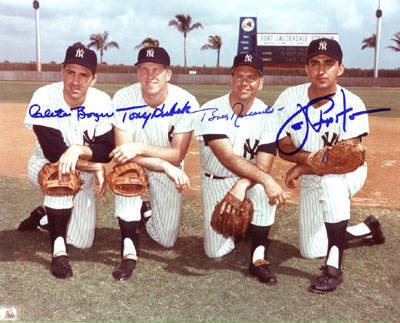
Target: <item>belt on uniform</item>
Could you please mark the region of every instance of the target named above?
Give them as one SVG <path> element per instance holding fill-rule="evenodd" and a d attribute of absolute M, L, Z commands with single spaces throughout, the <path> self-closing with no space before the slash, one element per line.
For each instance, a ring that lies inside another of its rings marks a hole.
<path fill-rule="evenodd" d="M 207 173 L 203 174 L 207 177 L 211 178 L 212 179 L 224 179 L 228 177 L 222 177 Z"/>

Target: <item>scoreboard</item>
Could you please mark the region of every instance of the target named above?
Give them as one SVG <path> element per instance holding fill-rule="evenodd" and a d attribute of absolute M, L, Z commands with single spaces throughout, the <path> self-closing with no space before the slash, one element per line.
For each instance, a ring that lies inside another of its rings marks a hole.
<path fill-rule="evenodd" d="M 259 56 L 261 56 L 264 66 L 302 66 L 306 63 L 307 49 L 310 42 L 315 39 L 324 38 L 339 40 L 338 34 L 334 33 L 257 33 L 257 51 Z"/>

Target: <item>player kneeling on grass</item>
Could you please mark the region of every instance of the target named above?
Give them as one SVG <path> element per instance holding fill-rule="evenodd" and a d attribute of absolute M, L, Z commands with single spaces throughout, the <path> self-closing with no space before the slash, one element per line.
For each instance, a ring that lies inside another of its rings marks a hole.
<path fill-rule="evenodd" d="M 94 239 L 96 218 L 95 197 L 100 198 L 106 191 L 104 163 L 110 161 L 109 154 L 114 147 L 114 140 L 110 118 L 104 117 L 99 119 L 89 118 L 79 120 L 76 108 L 83 107 L 86 114 L 93 113 L 107 115 L 112 114 L 111 99 L 107 94 L 92 87 L 96 79 L 97 58 L 95 52 L 82 46 L 75 46 L 67 49 L 61 73 L 62 81 L 39 88 L 33 95 L 25 119 L 25 125 L 34 131 L 38 139 L 33 154 L 28 163 L 28 177 L 32 184 L 44 192 L 44 208 L 38 207 L 31 216 L 20 224 L 19 231 L 35 230 L 40 219 L 47 214 L 48 226 L 52 252 L 51 273 L 58 278 L 71 278 L 73 273 L 68 260 L 67 243 L 79 248 L 91 248 Z M 70 175 L 78 170 L 82 185 L 75 195 L 75 183 L 71 184 Z M 49 162 L 57 165 L 55 170 L 50 167 Z M 61 186 L 55 188 L 51 185 Z"/>
<path fill-rule="evenodd" d="M 266 112 L 267 106 L 255 96 L 263 88 L 263 66 L 260 58 L 249 52 L 235 56 L 230 78 L 231 92 L 223 96 L 205 103 L 201 108 L 200 116 L 196 122 L 195 136 L 200 140 L 200 155 L 202 179 L 202 200 L 204 239 L 205 253 L 212 258 L 219 258 L 231 252 L 235 246 L 235 237 L 229 235 L 235 231 L 239 234 L 247 229 L 236 231 L 236 225 L 240 220 L 229 221 L 238 214 L 247 217 L 249 212 L 252 213 L 251 219 L 244 221 L 244 226 L 250 221 L 249 231 L 252 239 L 249 263 L 249 272 L 265 284 L 277 284 L 277 278 L 270 270 L 267 258 L 267 247 L 268 235 L 275 218 L 276 205 L 285 204 L 285 195 L 281 188 L 269 174 L 276 154 L 275 136 L 277 120 L 273 114 Z M 233 224 L 234 229 L 225 230 Z"/>
<path fill-rule="evenodd" d="M 139 51 L 136 65 L 139 82 L 118 91 L 113 98 L 113 105 L 115 116 L 114 125 L 116 148 L 112 151 L 111 155 L 118 164 L 126 163 L 129 159 L 134 161 L 146 168 L 152 214 L 145 224 L 146 230 L 152 239 L 164 247 L 172 247 L 177 239 L 182 207 L 182 194 L 181 190 L 189 186 L 189 179 L 183 171 L 183 160 L 190 142 L 193 128 L 192 117 L 187 113 L 178 113 L 185 107 L 197 110 L 199 105 L 194 96 L 179 87 L 168 83 L 172 75 L 170 67 L 170 58 L 167 52 L 162 47 L 146 47 Z M 113 278 L 120 280 L 125 280 L 130 278 L 136 265 L 138 254 L 137 234 L 136 230 L 140 222 L 140 198 L 136 196 L 126 196 L 115 194 L 115 214 L 119 223 L 121 234 L 121 262 L 113 272 Z"/>
<path fill-rule="evenodd" d="M 375 217 L 369 216 L 364 222 L 352 227 L 347 227 L 350 216 L 350 199 L 364 184 L 367 174 L 367 167 L 363 160 L 347 171 L 346 168 L 354 158 L 335 155 L 329 146 L 334 146 L 340 143 L 341 154 L 349 154 L 351 145 L 362 154 L 361 139 L 369 133 L 368 120 L 364 105 L 360 98 L 337 84 L 338 77 L 344 73 L 341 46 L 334 40 L 323 38 L 312 41 L 309 45 L 305 70 L 311 82 L 288 88 L 279 97 L 274 105 L 275 110 L 279 109 L 282 128 L 277 138 L 280 158 L 296 163 L 287 173 L 285 182 L 289 188 L 294 188 L 294 180 L 301 178 L 301 183 L 299 219 L 300 251 L 303 256 L 309 258 L 326 257 L 322 273 L 310 286 L 311 292 L 322 293 L 334 290 L 342 281 L 342 260 L 346 240 L 371 236 L 371 243 L 383 243 L 385 240 L 378 221 Z M 343 113 L 346 107 L 358 115 L 353 118 L 348 118 Z M 331 163 L 335 170 L 325 171 Z M 320 168 L 314 166 L 319 158 Z M 304 109 L 296 118 L 300 107 Z M 345 124 L 343 118 L 347 118 Z"/>

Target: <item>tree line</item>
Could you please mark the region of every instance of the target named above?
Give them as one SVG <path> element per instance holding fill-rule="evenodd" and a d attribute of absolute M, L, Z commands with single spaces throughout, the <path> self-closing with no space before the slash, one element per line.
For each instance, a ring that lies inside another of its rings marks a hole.
<path fill-rule="evenodd" d="M 186 39 L 189 32 L 198 28 L 204 28 L 200 22 L 192 23 L 192 16 L 180 14 L 175 16 L 175 19 L 169 20 L 168 26 L 176 27 L 177 30 L 183 34 L 183 58 L 184 62 L 182 66 L 187 67 L 186 50 Z M 103 64 L 103 57 L 106 50 L 110 48 L 115 48 L 119 49 L 119 44 L 115 41 L 108 41 L 109 32 L 106 30 L 102 33 L 94 34 L 90 35 L 90 43 L 86 45 L 89 48 L 94 48 L 100 52 L 100 64 Z M 216 67 L 219 67 L 219 61 L 222 42 L 221 36 L 216 35 L 208 37 L 208 43 L 201 47 L 202 50 L 213 49 L 217 51 L 217 63 Z M 135 49 L 151 46 L 160 46 L 160 42 L 156 39 L 147 36 L 141 43 L 135 46 Z M 85 46 L 82 42 L 77 42 L 72 45 L 74 46 L 79 45 Z"/>
<path fill-rule="evenodd" d="M 182 33 L 184 38 L 184 67 L 187 67 L 187 55 L 186 40 L 189 32 L 199 28 L 203 28 L 202 24 L 198 22 L 196 23 L 192 23 L 192 17 L 188 15 L 179 14 L 174 17 L 176 18 L 169 21 L 168 25 L 176 27 L 178 31 Z M 87 46 L 89 48 L 94 48 L 100 52 L 100 64 L 103 63 L 104 52 L 109 48 L 115 48 L 119 49 L 119 44 L 114 41 L 108 41 L 109 32 L 105 31 L 102 33 L 92 34 L 90 37 L 90 42 Z M 217 62 L 216 67 L 219 67 L 220 55 L 220 51 L 222 44 L 222 38 L 218 35 L 208 37 L 208 43 L 202 46 L 200 50 L 212 49 L 217 50 Z M 160 46 L 160 42 L 156 39 L 147 36 L 141 43 L 135 46 L 135 49 L 151 46 Z M 82 42 L 77 42 L 72 45 L 81 45 L 85 46 Z"/>

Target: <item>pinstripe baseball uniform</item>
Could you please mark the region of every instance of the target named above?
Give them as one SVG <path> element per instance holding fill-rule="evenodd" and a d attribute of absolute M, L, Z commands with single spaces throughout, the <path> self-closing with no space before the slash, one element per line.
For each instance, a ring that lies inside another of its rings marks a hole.
<path fill-rule="evenodd" d="M 203 115 L 199 115 L 196 123 L 195 136 L 200 142 L 200 155 L 202 179 L 202 201 L 203 213 L 204 247 L 207 255 L 214 258 L 221 257 L 232 251 L 234 247 L 234 239 L 226 238 L 212 229 L 210 222 L 215 205 L 229 192 L 239 177 L 223 166 L 211 149 L 203 140 L 203 135 L 212 134 L 225 135 L 229 138 L 235 154 L 243 157 L 255 164 L 257 150 L 260 145 L 273 143 L 276 135 L 276 120 L 273 114 L 255 114 L 266 109 L 266 105 L 260 100 L 256 98 L 246 117 L 235 119 L 229 100 L 229 93 L 204 104 L 200 109 L 219 109 L 215 112 L 208 111 Z M 246 192 L 246 196 L 252 200 L 254 209 L 252 224 L 259 226 L 270 226 L 274 222 L 276 206 L 271 206 L 268 202 L 268 198 L 261 184 L 256 184 Z M 223 177 L 225 179 L 214 179 L 213 176 Z"/>
<path fill-rule="evenodd" d="M 111 130 L 111 119 L 107 117 L 97 119 L 93 117 L 87 117 L 78 119 L 77 110 L 71 110 L 65 101 L 63 95 L 63 82 L 58 82 L 39 88 L 34 94 L 30 102 L 26 115 L 24 123 L 29 129 L 33 129 L 34 124 L 56 129 L 60 131 L 67 146 L 70 146 L 74 144 L 87 145 L 95 136 L 99 136 Z M 80 171 L 80 175 L 83 182 L 82 187 L 74 197 L 70 196 L 62 197 L 44 196 L 44 205 L 54 209 L 64 209 L 73 208 L 72 214 L 68 228 L 67 237 L 67 242 L 78 248 L 90 248 L 94 239 L 96 219 L 95 194 L 92 188 L 94 178 L 92 173 L 88 172 Z M 97 89 L 90 87 L 88 90 L 85 101 L 82 106 L 85 106 L 85 114 L 96 113 L 111 114 L 111 99 L 107 94 Z M 36 188 L 40 190 L 38 182 L 38 174 L 44 164 L 49 162 L 44 155 L 39 143 L 40 142 L 36 142 L 33 154 L 28 163 L 28 177 L 30 181 Z M 39 106 L 43 116 L 47 109 L 56 117 L 41 118 L 33 117 Z M 71 116 L 61 117 L 61 114 L 54 112 L 60 109 Z"/>
<path fill-rule="evenodd" d="M 139 116 L 150 115 L 156 110 L 147 105 L 142 96 L 141 83 L 136 83 L 120 90 L 114 95 L 113 104 L 115 115 L 114 125 L 119 128 L 132 134 L 134 141 L 162 147 L 170 147 L 174 133 L 192 132 L 193 128 L 192 118 L 191 114 L 175 114 L 168 116 L 151 118 L 147 120 Z M 176 189 L 173 181 L 163 172 L 156 172 L 146 169 L 148 177 L 150 200 L 152 215 L 146 225 L 147 232 L 156 242 L 165 247 L 170 247 L 174 245 L 178 235 L 179 224 L 181 215 L 182 193 Z M 189 104 L 193 110 L 197 110 L 199 105 L 195 97 L 180 87 L 168 83 L 168 96 L 159 108 L 163 108 L 164 113 L 177 108 L 182 108 L 185 104 Z M 140 221 L 141 197 L 125 197 L 115 194 L 115 216 L 125 221 Z M 129 111 L 117 111 L 129 107 L 140 107 Z"/>
<path fill-rule="evenodd" d="M 300 182 L 301 187 L 300 196 L 299 228 L 300 238 L 300 252 L 304 257 L 313 258 L 326 256 L 328 243 L 326 229 L 324 223 L 335 223 L 350 219 L 350 199 L 364 184 L 367 174 L 367 167 L 366 163 L 353 172 L 345 174 L 331 174 L 322 176 L 312 175 L 302 175 Z M 331 118 L 332 123 L 322 123 L 321 128 L 316 131 L 310 127 L 307 135 L 306 121 L 303 114 L 291 120 L 284 129 L 279 139 L 289 134 L 295 146 L 298 147 L 306 140 L 302 149 L 308 152 L 315 152 L 326 146 L 334 145 L 340 141 L 361 136 L 367 135 L 369 131 L 367 114 L 360 114 L 353 119 L 348 115 L 365 111 L 365 106 L 360 98 L 344 88 L 338 85 L 336 94 L 333 98 L 334 107 L 330 101 L 317 109 L 311 106 L 308 110 L 309 121 L 313 124 L 318 123 L 322 116 L 325 121 Z M 301 108 L 297 105 L 304 107 L 309 103 L 308 90 L 310 83 L 287 88 L 278 98 L 274 105 L 275 109 L 282 109 L 279 114 L 281 126 L 295 113 Z M 347 115 L 345 125 L 342 114 L 344 107 L 354 109 Z M 301 120 L 303 124 L 299 127 Z"/>

